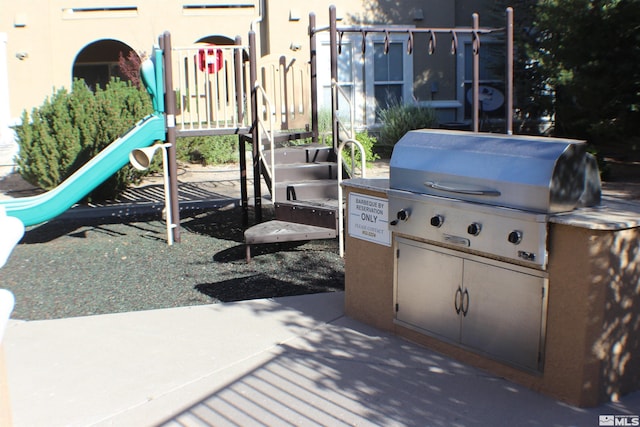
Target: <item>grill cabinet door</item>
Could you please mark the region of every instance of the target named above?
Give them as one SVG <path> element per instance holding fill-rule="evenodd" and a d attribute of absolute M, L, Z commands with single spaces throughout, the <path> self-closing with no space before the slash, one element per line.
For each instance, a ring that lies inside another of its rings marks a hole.
<path fill-rule="evenodd" d="M 543 304 L 546 292 L 546 278 L 470 260 L 464 260 L 464 283 L 469 297 L 465 309 L 466 315 L 462 322 L 461 343 L 491 355 L 527 368 L 536 370 L 540 369 L 541 340 L 543 335 Z"/>
<path fill-rule="evenodd" d="M 460 326 L 461 318 L 456 312 L 454 300 L 457 290 L 461 287 L 462 277 L 463 260 L 458 257 L 427 249 L 419 243 L 397 238 L 397 262 L 396 319 L 401 322 L 458 343 L 460 336 Z"/>

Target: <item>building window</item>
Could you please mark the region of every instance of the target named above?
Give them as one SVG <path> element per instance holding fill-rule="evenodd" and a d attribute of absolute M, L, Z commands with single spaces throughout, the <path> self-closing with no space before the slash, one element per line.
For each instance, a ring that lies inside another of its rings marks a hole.
<path fill-rule="evenodd" d="M 395 103 L 412 103 L 413 71 L 412 56 L 407 54 L 407 38 L 405 34 L 390 34 L 386 54 L 384 35 L 372 33 L 367 36 L 364 54 L 362 50 L 362 39 L 360 34 L 348 34 L 343 35 L 341 51 L 338 57 L 338 83 L 352 103 L 355 114 L 354 120 L 357 127 L 361 128 L 376 125 L 378 111 Z M 330 52 L 327 33 L 325 39 L 319 43 L 318 56 L 318 80 L 321 92 L 320 109 L 331 110 L 331 84 L 330 67 L 326 66 L 330 63 Z M 338 113 L 343 121 L 349 121 L 349 105 L 339 98 Z"/>
<path fill-rule="evenodd" d="M 479 106 L 481 119 L 498 118 L 505 118 L 505 87 L 504 83 L 505 69 L 505 58 L 504 43 L 488 40 L 484 38 L 481 42 L 479 68 Z M 472 43 L 469 41 L 464 43 L 464 74 L 462 80 L 462 87 L 464 87 L 464 118 L 468 120 L 472 118 L 473 53 Z"/>
<path fill-rule="evenodd" d="M 341 89 L 338 96 L 338 116 L 345 124 L 350 122 L 351 111 L 356 101 L 355 99 L 356 73 L 354 69 L 354 52 L 352 43 L 347 42 L 343 42 L 338 61 L 338 85 Z M 322 89 L 322 101 L 321 109 L 330 111 L 331 107 L 331 83 L 329 61 L 329 43 L 324 43 L 323 48 L 326 53 L 327 61 L 319 64 L 328 64 L 323 67 L 327 72 L 327 77 Z"/>
<path fill-rule="evenodd" d="M 385 43 L 374 43 L 374 93 L 376 112 L 376 116 L 380 109 L 384 109 L 392 105 L 403 103 L 403 93 L 404 79 L 403 62 L 402 57 L 404 52 L 402 43 L 390 43 L 386 55 L 384 52 Z"/>

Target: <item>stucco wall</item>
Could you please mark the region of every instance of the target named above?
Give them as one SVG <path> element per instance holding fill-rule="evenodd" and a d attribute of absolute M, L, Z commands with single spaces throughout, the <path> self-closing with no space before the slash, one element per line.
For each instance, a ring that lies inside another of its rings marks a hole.
<path fill-rule="evenodd" d="M 395 24 L 445 27 L 469 24 L 468 17 L 457 22 L 461 10 L 479 8 L 476 1 L 472 7 L 464 2 L 443 0 L 418 1 L 379 0 L 375 1 L 347 0 L 339 2 L 323 0 L 285 2 L 264 0 L 198 2 L 212 7 L 208 8 L 185 9 L 191 2 L 177 2 L 169 0 L 140 0 L 132 2 L 70 1 L 52 0 L 45 2 L 0 0 L 0 32 L 7 33 L 7 66 L 10 88 L 10 113 L 13 118 L 19 117 L 22 111 L 41 105 L 45 98 L 53 93 L 54 88 L 69 87 L 72 80 L 72 66 L 77 55 L 86 46 L 101 39 L 112 39 L 125 43 L 137 52 L 150 52 L 159 35 L 165 31 L 171 32 L 173 46 L 184 46 L 208 36 L 222 35 L 230 39 L 241 36 L 245 44 L 252 21 L 256 30 L 261 55 L 295 55 L 301 62 L 309 59 L 308 16 L 310 12 L 316 13 L 318 26 L 328 26 L 328 7 L 336 2 L 340 24 Z M 431 83 L 438 79 L 439 99 L 449 98 L 455 95 L 454 61 L 444 51 L 430 58 L 422 52 L 414 60 L 415 90 L 419 99 L 431 99 Z M 290 51 L 291 44 L 300 45 L 301 49 L 295 52 Z M 100 10 L 106 6 L 125 10 Z M 426 40 L 416 40 L 422 47 L 426 46 Z M 241 4 L 249 7 L 227 7 Z"/>

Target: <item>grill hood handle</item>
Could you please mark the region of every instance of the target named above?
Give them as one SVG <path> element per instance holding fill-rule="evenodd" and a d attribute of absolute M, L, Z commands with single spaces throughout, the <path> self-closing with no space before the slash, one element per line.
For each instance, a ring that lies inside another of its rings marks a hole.
<path fill-rule="evenodd" d="M 456 184 L 443 184 L 431 181 L 426 181 L 424 185 L 435 190 L 438 190 L 453 193 L 470 195 L 485 196 L 499 196 L 501 195 L 500 191 L 493 189 L 486 189 L 466 187 L 456 186 Z"/>

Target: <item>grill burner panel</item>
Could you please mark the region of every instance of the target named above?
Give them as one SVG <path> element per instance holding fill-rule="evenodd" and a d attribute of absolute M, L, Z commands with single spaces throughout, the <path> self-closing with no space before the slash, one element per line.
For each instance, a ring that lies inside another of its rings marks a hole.
<path fill-rule="evenodd" d="M 506 208 L 477 204 L 449 198 L 417 194 L 405 191 L 389 190 L 389 208 L 392 232 L 453 247 L 462 250 L 473 251 L 493 257 L 523 264 L 536 268 L 546 269 L 547 259 L 546 243 L 547 237 L 547 215 Z"/>

